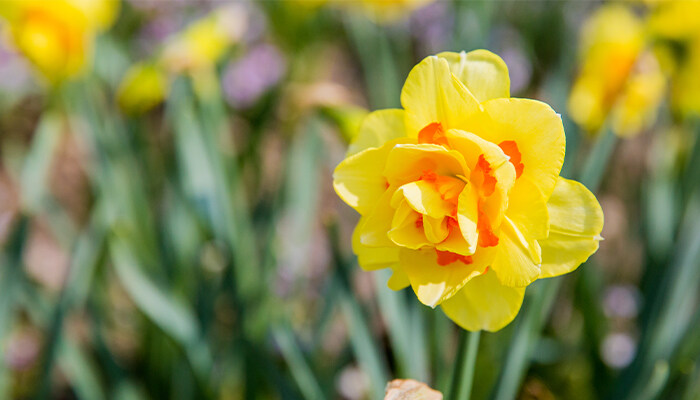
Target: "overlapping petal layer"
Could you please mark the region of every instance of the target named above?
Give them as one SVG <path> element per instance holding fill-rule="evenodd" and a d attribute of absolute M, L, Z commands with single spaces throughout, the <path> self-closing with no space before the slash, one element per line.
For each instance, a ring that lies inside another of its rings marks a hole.
<path fill-rule="evenodd" d="M 457 294 L 440 305 L 447 316 L 463 328 L 472 331 L 482 330 L 496 331 L 501 329 L 514 319 L 518 312 L 524 298 L 525 288 L 515 288 L 502 285 L 496 277 L 494 272 L 490 271 L 469 281 Z"/>
<path fill-rule="evenodd" d="M 346 158 L 335 170 L 334 185 L 338 195 L 362 215 L 353 237 L 353 248 L 362 267 L 366 269 L 392 268 L 393 274 L 387 285 L 396 291 L 410 285 L 421 302 L 432 307 L 441 305 L 446 314 L 466 330 L 498 330 L 514 318 L 521 304 L 526 286 L 539 278 L 554 276 L 573 270 L 596 250 L 602 228 L 602 213 L 595 197 L 580 184 L 560 178 L 559 174 L 564 160 L 565 138 L 561 118 L 547 105 L 539 101 L 509 98 L 508 69 L 499 57 L 485 50 L 468 53 L 444 53 L 426 58 L 411 71 L 401 94 L 402 110 L 381 110 L 368 116 Z"/>

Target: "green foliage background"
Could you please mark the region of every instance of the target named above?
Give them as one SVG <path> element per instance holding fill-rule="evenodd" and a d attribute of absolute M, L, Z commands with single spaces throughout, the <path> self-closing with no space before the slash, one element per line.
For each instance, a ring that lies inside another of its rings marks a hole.
<path fill-rule="evenodd" d="M 598 2 L 536 1 L 438 1 L 426 23 L 417 15 L 386 25 L 377 25 L 355 10 L 272 1 L 247 4 L 267 21 L 262 36 L 280 49 L 286 60 L 286 74 L 251 105 L 240 109 L 226 102 L 222 90 L 199 91 L 191 76 L 176 77 L 164 104 L 143 115 L 125 116 L 114 101 L 117 85 L 130 64 L 145 58 L 140 33 L 154 16 L 126 1 L 116 25 L 98 40 L 94 67 L 84 76 L 52 90 L 37 83 L 0 92 L 0 168 L 2 205 L 0 287 L 0 398 L 105 399 L 281 399 L 382 398 L 386 382 L 397 377 L 421 380 L 449 396 L 455 392 L 461 371 L 459 357 L 469 339 L 439 311 L 421 306 L 409 289 L 395 293 L 386 288 L 387 274 L 361 272 L 350 249 L 350 233 L 358 217 L 331 192 L 331 172 L 343 156 L 347 135 L 357 123 L 358 106 L 373 109 L 399 106 L 400 88 L 410 68 L 428 54 L 425 27 L 441 30 L 436 51 L 486 48 L 496 52 L 517 49 L 521 62 L 529 76 L 514 96 L 542 99 L 563 115 L 567 139 L 567 155 L 563 175 L 581 180 L 598 195 L 607 218 L 600 251 L 573 274 L 532 284 L 517 320 L 501 332 L 481 334 L 472 399 L 700 399 L 700 312 L 697 301 L 700 282 L 700 130 L 695 119 L 677 120 L 665 104 L 656 125 L 635 138 L 619 140 L 607 130 L 594 137 L 582 134 L 566 115 L 566 100 L 576 70 L 579 26 Z M 218 3 L 158 4 L 157 11 L 177 21 L 193 19 Z M 228 62 L 246 56 L 246 45 L 235 45 L 215 68 L 218 83 Z M 621 300 L 633 311 L 615 313 Z"/>

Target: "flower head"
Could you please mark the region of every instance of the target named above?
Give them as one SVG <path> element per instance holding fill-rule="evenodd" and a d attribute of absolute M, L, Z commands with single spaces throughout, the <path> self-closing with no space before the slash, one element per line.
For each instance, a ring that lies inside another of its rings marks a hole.
<path fill-rule="evenodd" d="M 677 55 L 682 53 L 672 69 L 671 96 L 673 108 L 682 115 L 700 114 L 700 77 L 698 73 L 700 66 L 700 1 L 691 1 L 671 0 L 662 2 L 653 9 L 649 18 L 649 30 L 655 37 L 667 42 L 673 42 L 674 51 L 668 52 Z"/>
<path fill-rule="evenodd" d="M 32 0 L 4 0 L 0 6 L 0 14 L 9 22 L 9 30 L 15 46 L 29 59 L 39 72 L 51 82 L 56 82 L 75 76 L 81 72 L 90 61 L 94 37 L 98 32 L 107 28 L 115 19 L 119 3 L 114 0 L 56 0 L 52 1 Z"/>
<path fill-rule="evenodd" d="M 212 67 L 230 48 L 232 44 L 240 40 L 245 32 L 247 25 L 247 20 L 244 6 L 236 4 L 217 9 L 205 17 L 194 22 L 185 29 L 169 39 L 162 52 L 161 61 L 164 67 L 175 72 L 196 72 L 202 69 Z"/>
<path fill-rule="evenodd" d="M 430 3 L 435 0 L 362 0 L 358 2 L 360 7 L 366 14 L 370 18 L 381 23 L 390 23 L 410 14 L 412 12 Z"/>
<path fill-rule="evenodd" d="M 603 6 L 585 23 L 582 34 L 581 53 L 582 65 L 579 75 L 574 82 L 569 100 L 569 111 L 573 119 L 591 133 L 598 131 L 610 116 L 613 131 L 618 135 L 625 136 L 636 134 L 654 122 L 656 112 L 665 91 L 666 79 L 653 52 L 645 49 L 646 38 L 643 22 L 633 13 L 623 5 L 616 4 Z"/>
<path fill-rule="evenodd" d="M 353 235 L 353 247 L 360 265 L 366 269 L 392 268 L 393 274 L 388 286 L 396 290 L 411 286 L 421 302 L 432 307 L 440 305 L 448 316 L 467 330 L 498 330 L 512 320 L 519 310 L 526 286 L 537 279 L 559 275 L 573 270 L 597 250 L 603 223 L 602 211 L 594 196 L 581 184 L 559 177 L 565 153 L 565 139 L 561 118 L 548 105 L 534 100 L 510 98 L 508 70 L 504 62 L 492 52 L 478 50 L 468 53 L 443 53 L 426 58 L 411 71 L 401 93 L 402 109 L 378 110 L 367 116 L 345 159 L 334 171 L 334 188 L 340 197 L 362 215 Z"/>
<path fill-rule="evenodd" d="M 139 63 L 131 66 L 119 86 L 117 93 L 117 98 L 119 106 L 128 114 L 136 115 L 148 111 L 160 103 L 166 96 L 169 88 L 168 83 L 168 79 L 164 71 L 155 65 Z"/>

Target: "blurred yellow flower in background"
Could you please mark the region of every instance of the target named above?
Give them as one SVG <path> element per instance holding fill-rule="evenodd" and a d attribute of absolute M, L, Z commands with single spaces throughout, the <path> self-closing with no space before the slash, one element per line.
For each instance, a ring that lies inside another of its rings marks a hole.
<path fill-rule="evenodd" d="M 321 6 L 327 4 L 349 11 L 358 11 L 362 13 L 367 17 L 377 23 L 382 24 L 389 24 L 409 15 L 414 11 L 435 1 L 436 0 L 359 0 L 355 1 L 333 0 L 308 0 L 304 1 L 294 0 L 288 0 L 287 4 L 303 11 L 317 10 Z"/>
<path fill-rule="evenodd" d="M 95 35 L 110 26 L 116 18 L 119 7 L 118 0 L 55 0 L 51 1 L 33 0 L 5 0 L 0 3 L 0 16 L 7 20 L 9 33 L 15 47 L 26 56 L 40 73 L 53 83 L 79 75 L 91 61 L 93 43 Z"/>
<path fill-rule="evenodd" d="M 360 0 L 358 6 L 366 13 L 368 17 L 380 23 L 389 23 L 397 20 L 409 14 L 417 9 L 426 5 L 434 1 L 435 0 Z"/>
<path fill-rule="evenodd" d="M 151 109 L 162 102 L 166 96 L 168 91 L 168 79 L 164 71 L 156 65 L 146 64 L 135 64 L 129 68 L 118 89 L 117 94 L 118 105 L 128 114 L 139 114 Z"/>
<path fill-rule="evenodd" d="M 673 108 L 682 115 L 700 114 L 700 1 L 677 1 L 663 1 L 654 8 L 649 18 L 649 29 L 655 37 L 675 42 L 682 48 L 682 53 L 672 71 L 671 98 Z"/>
<path fill-rule="evenodd" d="M 195 89 L 205 92 L 217 91 L 212 72 L 217 63 L 233 45 L 240 41 L 247 28 L 247 14 L 242 4 L 234 4 L 216 9 L 204 17 L 193 22 L 169 38 L 159 53 L 150 61 L 133 65 L 125 74 L 119 86 L 117 97 L 120 106 L 127 114 L 137 114 L 146 112 L 159 104 L 167 95 L 172 75 L 187 73 L 195 77 Z"/>
<path fill-rule="evenodd" d="M 678 40 L 685 40 L 697 38 L 700 34 L 700 1 L 694 0 L 668 0 L 666 1 L 660 1 L 653 10 L 649 20 L 649 27 L 652 32 L 663 37 Z"/>
<path fill-rule="evenodd" d="M 220 8 L 203 18 L 194 22 L 182 31 L 170 38 L 166 44 L 160 57 L 160 62 L 163 67 L 175 73 L 186 72 L 194 72 L 211 67 L 222 57 L 232 44 L 240 40 L 246 30 L 247 20 L 242 5 L 234 5 Z"/>
<path fill-rule="evenodd" d="M 572 119 L 590 133 L 597 133 L 612 113 L 611 129 L 618 135 L 625 136 L 636 134 L 653 123 L 657 109 L 665 92 L 666 80 L 655 54 L 645 48 L 646 36 L 644 22 L 624 5 L 615 4 L 604 6 L 597 10 L 584 25 L 582 33 L 580 55 L 583 64 L 571 90 L 568 108 Z"/>
<path fill-rule="evenodd" d="M 535 280 L 571 272 L 597 250 L 603 223 L 602 211 L 595 198 L 582 184 L 559 177 L 564 158 L 565 138 L 561 118 L 547 105 L 536 100 L 510 98 L 510 84 L 507 66 L 499 56 L 484 50 L 467 53 L 444 53 L 426 58 L 411 70 L 401 93 L 402 109 L 379 110 L 367 115 L 345 158 L 334 171 L 334 187 L 338 195 L 362 215 L 353 235 L 353 248 L 362 267 L 369 270 L 391 267 L 394 273 L 388 284 L 395 291 L 411 285 L 420 302 L 432 307 L 441 305 L 445 313 L 459 325 L 468 330 L 500 330 L 517 315 L 527 286 Z"/>

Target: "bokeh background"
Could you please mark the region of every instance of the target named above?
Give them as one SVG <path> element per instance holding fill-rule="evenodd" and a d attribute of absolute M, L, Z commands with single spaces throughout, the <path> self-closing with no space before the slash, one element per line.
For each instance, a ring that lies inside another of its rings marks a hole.
<path fill-rule="evenodd" d="M 0 0 L 0 399 L 380 399 L 390 378 L 413 378 L 450 395 L 464 334 L 440 312 L 421 305 L 409 289 L 394 293 L 385 286 L 389 273 L 361 271 L 351 251 L 350 237 L 358 216 L 332 193 L 332 173 L 367 110 L 399 106 L 400 89 L 411 67 L 428 54 L 484 48 L 499 54 L 509 66 L 512 96 L 544 100 L 562 115 L 568 141 L 563 176 L 582 180 L 599 198 L 607 219 L 599 252 L 578 270 L 562 278 L 538 281 L 527 289 L 524 307 L 514 322 L 499 333 L 482 333 L 472 399 L 700 399 L 700 190 L 700 2 L 664 0 L 616 3 L 595 1 L 374 1 Z"/>

